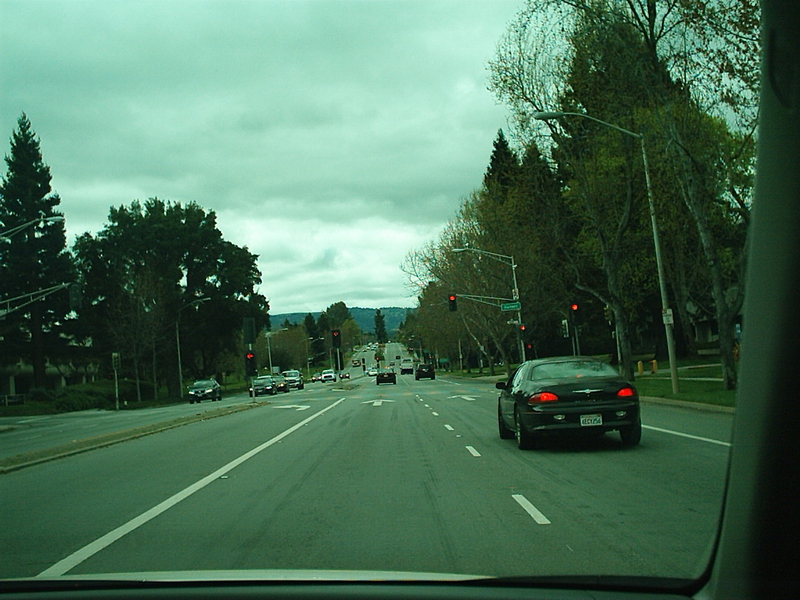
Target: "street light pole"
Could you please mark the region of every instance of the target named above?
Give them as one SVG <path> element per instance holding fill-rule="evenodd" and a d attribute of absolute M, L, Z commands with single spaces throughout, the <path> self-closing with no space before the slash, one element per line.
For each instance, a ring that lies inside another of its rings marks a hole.
<path fill-rule="evenodd" d="M 179 396 L 181 400 L 183 397 L 183 388 L 182 365 L 180 334 L 179 326 L 181 313 L 184 309 L 190 306 L 210 300 L 210 298 L 199 298 L 179 308 L 177 316 L 175 329 L 176 335 L 177 356 L 179 380 Z"/>
<path fill-rule="evenodd" d="M 512 272 L 512 300 L 517 301 L 520 299 L 516 271 L 517 266 L 513 256 L 496 253 L 474 248 L 455 248 L 452 252 L 461 252 L 468 251 L 486 255 L 498 261 L 511 266 Z M 526 360 L 524 342 L 519 328 L 522 324 L 521 310 L 521 306 L 516 312 L 517 316 L 517 338 L 519 350 L 520 364 Z"/>
<path fill-rule="evenodd" d="M 677 363 L 675 349 L 673 326 L 674 321 L 671 309 L 669 305 L 666 287 L 666 280 L 658 231 L 656 214 L 650 179 L 649 168 L 643 134 L 633 132 L 583 113 L 567 112 L 535 112 L 534 118 L 540 120 L 548 120 L 555 119 L 565 116 L 575 116 L 588 119 L 638 139 L 640 142 L 652 228 L 656 259 L 662 308 L 662 319 L 664 323 L 670 367 L 672 390 L 674 394 L 679 393 L 679 383 L 677 373 Z"/>

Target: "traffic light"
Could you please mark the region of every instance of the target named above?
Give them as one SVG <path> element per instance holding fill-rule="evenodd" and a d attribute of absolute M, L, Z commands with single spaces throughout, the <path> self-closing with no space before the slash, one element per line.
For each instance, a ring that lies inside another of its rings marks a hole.
<path fill-rule="evenodd" d="M 577 303 L 575 303 L 571 304 L 571 307 L 570 307 L 573 312 L 577 312 L 579 307 Z"/>
<path fill-rule="evenodd" d="M 257 375 L 257 370 L 256 359 L 255 355 L 252 351 L 248 351 L 245 355 L 245 368 L 246 376 L 252 377 Z"/>
<path fill-rule="evenodd" d="M 561 329 L 562 337 L 566 338 L 570 337 L 569 332 L 569 323 L 567 319 L 562 319 L 561 324 Z"/>
<path fill-rule="evenodd" d="M 526 330 L 526 325 L 524 324 L 520 324 L 519 327 L 519 331 L 524 334 Z"/>
<path fill-rule="evenodd" d="M 454 294 L 450 294 L 448 298 L 449 306 L 449 310 L 452 311 L 457 311 L 457 296 Z"/>
<path fill-rule="evenodd" d="M 341 348 L 341 334 L 340 330 L 336 329 L 332 330 L 332 346 L 335 348 Z"/>

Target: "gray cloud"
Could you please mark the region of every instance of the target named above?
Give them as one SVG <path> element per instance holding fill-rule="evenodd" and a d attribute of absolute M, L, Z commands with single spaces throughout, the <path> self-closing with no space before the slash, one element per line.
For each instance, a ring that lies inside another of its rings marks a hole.
<path fill-rule="evenodd" d="M 40 137 L 45 160 L 50 166 L 71 236 L 102 228 L 110 206 L 153 197 L 196 203 L 217 212 L 224 237 L 259 254 L 264 278 L 262 289 L 276 311 L 319 310 L 336 301 L 374 306 L 411 305 L 399 266 L 407 251 L 428 241 L 455 212 L 460 200 L 481 182 L 497 129 L 505 125 L 504 111 L 494 103 L 486 87 L 485 65 L 519 1 L 269 1 L 265 0 L 137 2 L 0 0 L 0 49 L 3 93 L 0 99 L 0 126 L 10 135 L 21 112 L 26 111 Z"/>

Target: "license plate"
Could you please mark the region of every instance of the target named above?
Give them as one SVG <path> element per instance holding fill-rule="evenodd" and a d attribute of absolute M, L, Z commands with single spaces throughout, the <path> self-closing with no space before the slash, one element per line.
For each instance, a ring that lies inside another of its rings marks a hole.
<path fill-rule="evenodd" d="M 580 426 L 595 426 L 602 425 L 603 423 L 601 414 L 594 414 L 590 415 L 580 415 Z"/>

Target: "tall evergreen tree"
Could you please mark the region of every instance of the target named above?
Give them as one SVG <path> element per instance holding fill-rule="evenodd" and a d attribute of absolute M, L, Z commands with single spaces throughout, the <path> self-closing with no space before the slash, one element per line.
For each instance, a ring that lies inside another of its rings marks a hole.
<path fill-rule="evenodd" d="M 53 217 L 64 217 L 57 209 L 61 198 L 52 192 L 50 170 L 43 160 L 40 144 L 27 116 L 23 113 L 11 138 L 11 152 L 5 158 L 7 173 L 0 184 L 0 233 L 20 228 L 0 248 L 0 298 L 8 300 L 57 286 L 74 280 L 72 261 L 66 249 L 66 235 L 63 221 L 47 221 Z M 2 330 L 5 356 L 23 356 L 32 362 L 34 370 L 34 387 L 46 387 L 45 368 L 46 354 L 65 342 L 59 332 L 69 308 L 67 291 L 63 290 L 36 301 L 8 315 Z"/>
<path fill-rule="evenodd" d="M 375 326 L 375 333 L 378 343 L 384 343 L 388 341 L 388 337 L 385 324 L 385 317 L 382 313 L 380 309 L 376 309 L 374 320 Z"/>
<path fill-rule="evenodd" d="M 501 128 L 498 133 L 494 143 L 489 166 L 484 176 L 484 187 L 492 194 L 496 194 L 500 203 L 504 200 L 509 190 L 514 184 L 519 171 L 519 161 L 509 145 Z"/>

